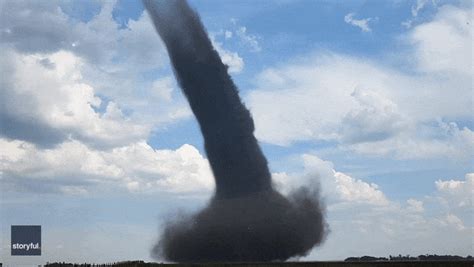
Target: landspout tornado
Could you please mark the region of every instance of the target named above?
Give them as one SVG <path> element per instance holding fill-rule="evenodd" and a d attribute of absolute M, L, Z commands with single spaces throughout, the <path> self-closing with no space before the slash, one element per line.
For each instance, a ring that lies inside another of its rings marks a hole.
<path fill-rule="evenodd" d="M 265 158 L 254 135 L 254 124 L 250 113 L 240 100 L 237 89 L 209 38 L 196 12 L 190 8 L 185 0 L 167 1 L 142 0 L 155 26 L 167 49 L 176 78 L 185 95 L 198 122 L 204 138 L 205 149 L 215 178 L 216 187 L 214 196 L 203 210 L 191 216 L 183 217 L 167 224 L 159 240 L 152 251 L 154 257 L 176 262 L 249 261 L 261 261 L 286 260 L 291 257 L 304 255 L 324 240 L 328 228 L 324 218 L 324 209 L 317 190 L 302 188 L 285 197 L 273 189 L 271 175 Z"/>

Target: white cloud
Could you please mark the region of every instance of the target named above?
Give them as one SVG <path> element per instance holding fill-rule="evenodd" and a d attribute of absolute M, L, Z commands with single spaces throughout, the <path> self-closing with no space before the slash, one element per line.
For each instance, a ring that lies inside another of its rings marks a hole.
<path fill-rule="evenodd" d="M 351 95 L 357 83 L 350 77 L 344 77 L 345 71 L 352 72 L 354 76 L 361 75 L 369 70 L 366 65 L 358 66 L 349 66 L 355 61 L 334 55 L 320 57 L 317 64 L 305 63 L 277 68 L 267 69 L 256 78 L 257 90 L 251 91 L 246 100 L 254 117 L 256 124 L 256 134 L 259 139 L 268 142 L 283 145 L 289 145 L 293 140 L 330 139 L 337 139 L 339 135 L 336 130 L 341 120 L 354 104 Z"/>
<path fill-rule="evenodd" d="M 418 16 L 418 12 L 428 3 L 428 0 L 417 0 L 415 5 L 412 6 L 411 11 L 412 16 L 414 17 Z"/>
<path fill-rule="evenodd" d="M 131 71 L 130 64 L 137 71 L 152 69 L 163 66 L 166 61 L 166 52 L 161 40 L 157 34 L 147 12 L 143 12 L 141 16 L 136 20 L 129 19 L 126 28 L 118 30 L 116 35 L 118 46 L 116 52 L 120 59 L 120 62 L 129 66 L 124 66 L 127 71 Z"/>
<path fill-rule="evenodd" d="M 69 27 L 68 18 L 57 5 L 58 3 L 54 1 L 40 2 L 33 2 L 21 1 L 2 1 L 0 11 L 1 22 L 0 31 L 0 39 L 2 43 L 8 43 L 13 45 L 19 50 L 23 52 L 50 52 L 58 50 L 73 38 Z"/>
<path fill-rule="evenodd" d="M 443 219 L 445 220 L 441 220 L 441 224 L 444 225 L 450 225 L 454 226 L 457 230 L 461 231 L 465 229 L 467 229 L 466 228 L 460 218 L 459 219 L 456 215 L 450 214 L 449 214 Z"/>
<path fill-rule="evenodd" d="M 453 210 L 461 208 L 473 209 L 474 183 L 474 173 L 469 173 L 465 175 L 465 180 L 437 180 L 435 183 L 437 189 L 441 200 L 450 210 Z"/>
<path fill-rule="evenodd" d="M 402 22 L 401 25 L 408 29 L 409 29 L 412 27 L 413 23 L 417 21 L 418 20 L 417 18 L 419 14 L 420 11 L 426 7 L 429 2 L 429 0 L 417 0 L 415 4 L 411 6 L 411 13 L 412 17 Z M 435 6 L 437 5 L 434 0 L 432 0 L 431 3 Z"/>
<path fill-rule="evenodd" d="M 408 119 L 404 118 L 403 117 L 396 104 L 385 96 L 373 91 L 356 89 L 351 95 L 357 103 L 358 105 L 346 114 L 341 121 L 343 128 L 342 132 L 344 141 L 352 143 L 364 142 L 365 141 L 384 140 L 389 138 L 403 130 L 405 127 L 409 126 Z"/>
<path fill-rule="evenodd" d="M 400 23 L 402 24 L 401 25 L 408 29 L 412 27 L 413 21 L 409 19 Z"/>
<path fill-rule="evenodd" d="M 194 147 L 186 145 L 176 150 L 153 150 L 145 141 L 152 127 L 191 116 L 191 112 L 184 98 L 177 89 L 172 76 L 158 76 L 154 79 L 143 80 L 143 73 L 153 71 L 162 66 L 166 55 L 160 40 L 145 12 L 136 20 L 129 20 L 122 28 L 113 18 L 112 13 L 116 2 L 103 2 L 99 13 L 89 21 L 85 22 L 70 18 L 53 2 L 32 4 L 24 1 L 2 3 L 1 46 L 4 58 L 0 64 L 2 75 L 0 97 L 1 101 L 0 116 L 2 123 L 2 149 L 0 154 L 2 189 L 71 194 L 85 194 L 102 190 L 122 190 L 142 192 L 166 191 L 173 192 L 208 192 L 212 189 L 213 181 L 207 161 Z"/>
<path fill-rule="evenodd" d="M 465 189 L 466 189 L 470 186 L 471 188 L 474 184 L 474 174 L 467 174 L 466 177 L 466 181 L 452 180 L 445 181 L 439 180 L 435 183 L 438 190 L 443 192 L 447 192 L 452 194 L 456 194 L 460 193 Z"/>
<path fill-rule="evenodd" d="M 408 62 L 413 63 L 412 58 L 416 59 L 412 73 L 391 68 L 383 64 L 365 59 L 338 54 L 327 51 L 321 51 L 304 59 L 264 70 L 256 79 L 256 89 L 248 94 L 246 100 L 256 121 L 256 135 L 261 141 L 281 145 L 289 145 L 295 142 L 321 140 L 338 142 L 341 148 L 355 151 L 359 153 L 408 159 L 446 157 L 455 160 L 466 160 L 472 155 L 473 131 L 469 127 L 458 126 L 457 121 L 463 121 L 471 116 L 472 111 L 471 58 L 471 53 L 463 47 L 470 47 L 471 30 L 466 29 L 464 17 L 467 11 L 444 5 L 434 20 L 415 27 L 405 38 L 412 50 L 402 55 Z M 458 29 L 443 30 L 443 25 L 438 33 L 424 36 L 425 28 L 437 27 L 440 20 L 444 26 L 449 20 L 449 25 Z M 458 40 L 459 47 L 449 44 L 444 45 L 441 40 Z M 434 60 L 429 60 L 426 51 L 440 51 L 434 56 Z"/>
<path fill-rule="evenodd" d="M 365 202 L 377 205 L 384 205 L 388 203 L 388 202 L 384 194 L 379 190 L 377 185 L 373 183 L 369 184 L 360 180 L 351 177 L 343 173 L 336 171 L 334 175 L 336 179 L 337 189 L 340 193 L 343 199 L 351 202 L 354 201 L 358 201 Z"/>
<path fill-rule="evenodd" d="M 211 40 L 214 47 L 219 54 L 223 63 L 229 67 L 228 70 L 231 73 L 239 73 L 243 70 L 244 66 L 244 62 L 237 52 L 233 52 L 225 49 L 222 47 L 222 43 L 221 43 L 217 41 L 211 36 Z"/>
<path fill-rule="evenodd" d="M 38 149 L 34 145 L 20 141 L 11 141 L 0 139 L 1 147 L 6 149 L 0 150 L 0 164 L 2 176 L 2 189 L 10 191 L 25 190 L 31 190 L 37 192 L 52 192 L 70 194 L 80 194 L 104 192 L 113 192 L 117 190 L 123 190 L 131 192 L 141 192 L 208 193 L 213 189 L 214 183 L 212 174 L 207 161 L 195 147 L 186 144 L 175 150 L 155 150 L 143 141 L 105 151 L 92 149 L 77 141 L 71 141 L 65 142 L 52 149 Z"/>
<path fill-rule="evenodd" d="M 247 32 L 247 28 L 244 26 L 240 26 L 235 32 L 236 34 L 245 45 L 249 46 L 252 52 L 258 52 L 262 50 L 258 41 L 258 37 L 255 35 L 250 34 Z"/>
<path fill-rule="evenodd" d="M 169 76 L 154 81 L 151 88 L 152 92 L 151 93 L 159 99 L 161 99 L 169 103 L 172 99 L 172 93 L 174 89 L 174 78 L 170 76 Z"/>
<path fill-rule="evenodd" d="M 73 52 L 89 60 L 90 64 L 85 64 L 83 74 L 85 79 L 95 88 L 96 92 L 114 100 L 126 109 L 132 111 L 131 119 L 148 122 L 155 125 L 161 125 L 190 117 L 191 113 L 185 100 L 179 90 L 170 90 L 177 86 L 169 81 L 169 74 L 163 75 L 157 75 L 151 79 L 143 79 L 143 73 L 155 73 L 157 69 L 163 68 L 167 57 L 165 49 L 150 20 L 147 13 L 143 12 L 137 20 L 130 19 L 124 28 L 120 28 L 113 19 L 112 14 L 114 3 L 109 1 L 102 8 L 101 12 L 89 22 L 75 25 L 80 31 L 81 38 L 76 41 Z M 166 88 L 161 87 L 163 93 L 168 95 L 157 94 L 156 87 L 158 82 L 166 82 Z M 90 60 L 90 58 L 97 58 L 102 60 Z M 102 36 L 110 36 L 103 40 Z M 93 52 L 101 55 L 92 55 Z"/>
<path fill-rule="evenodd" d="M 463 9 L 448 5 L 441 7 L 432 21 L 419 25 L 413 29 L 409 36 L 410 42 L 412 42 L 416 49 L 415 59 L 418 60 L 418 66 L 421 71 L 428 72 L 442 72 L 450 74 L 451 72 L 463 74 L 469 76 L 473 75 L 472 63 L 474 59 L 472 51 L 472 18 L 470 9 Z"/>
<path fill-rule="evenodd" d="M 370 32 L 372 31 L 369 25 L 369 22 L 378 20 L 378 18 L 374 18 L 356 19 L 354 17 L 355 13 L 349 13 L 344 17 L 344 21 L 349 24 L 359 28 L 364 32 Z"/>
<path fill-rule="evenodd" d="M 367 255 L 387 257 L 389 255 L 407 255 L 442 254 L 467 255 L 471 254 L 472 228 L 466 227 L 458 217 L 449 214 L 441 216 L 434 216 L 421 212 L 414 212 L 394 204 L 382 208 L 375 206 L 365 206 L 349 205 L 337 210 L 330 211 L 329 218 L 329 223 L 331 227 L 331 232 L 323 247 L 313 251 L 305 260 L 318 259 L 325 259 L 334 260 L 343 258 L 349 255 Z"/>
<path fill-rule="evenodd" d="M 248 47 L 251 52 L 261 52 L 261 47 L 259 41 L 260 37 L 256 35 L 249 34 L 246 27 L 237 25 L 237 20 L 231 19 L 233 25 L 233 29 L 227 29 L 212 33 L 210 35 L 211 42 L 221 58 L 222 62 L 228 66 L 230 73 L 240 73 L 243 69 L 245 65 L 243 59 L 238 52 L 232 51 L 225 48 L 225 44 L 229 44 L 231 42 L 237 42 L 241 45 Z"/>
<path fill-rule="evenodd" d="M 377 140 L 389 137 L 417 121 L 428 121 L 440 116 L 466 116 L 470 101 L 456 97 L 446 91 L 449 85 L 434 85 L 434 81 L 414 78 L 363 59 L 329 53 L 315 55 L 304 61 L 282 67 L 267 69 L 257 77 L 257 90 L 251 91 L 246 99 L 254 115 L 257 135 L 262 141 L 284 145 L 303 140 L 314 140 L 367 139 L 372 136 Z M 466 92 L 470 89 L 465 85 L 456 89 L 459 93 Z M 350 120 L 356 129 L 351 131 L 350 125 L 343 125 Z M 360 131 L 360 136 L 350 136 Z"/>
<path fill-rule="evenodd" d="M 408 206 L 407 209 L 409 211 L 418 212 L 422 212 L 424 211 L 423 202 L 415 199 L 414 199 L 411 198 L 406 201 Z"/>
<path fill-rule="evenodd" d="M 454 207 L 443 208 L 443 202 L 438 200 L 439 192 L 435 192 L 425 197 L 428 206 L 424 207 L 425 201 L 414 198 L 408 199 L 405 205 L 401 205 L 395 201 L 389 201 L 387 205 L 368 205 L 364 203 L 348 202 L 343 205 L 334 205 L 328 209 L 328 218 L 331 228 L 331 232 L 324 245 L 305 258 L 306 260 L 323 258 L 332 260 L 345 257 L 349 255 L 364 255 L 383 256 L 405 254 L 415 255 L 434 254 L 445 254 L 470 255 L 471 249 L 473 232 L 472 209 L 468 211 L 465 210 L 461 212 Z M 471 174 L 467 174 L 465 183 L 461 183 L 449 181 L 442 183 L 437 182 L 438 188 L 468 188 L 472 189 L 472 183 L 468 185 Z M 472 190 L 469 196 L 463 192 L 464 199 L 472 199 Z M 342 252 L 334 254 L 334 250 Z M 354 240 L 348 243 L 347 240 Z M 407 243 L 412 245 L 407 247 Z"/>
<path fill-rule="evenodd" d="M 151 128 L 190 117 L 191 113 L 185 99 L 168 76 L 158 76 L 154 79 L 143 79 L 143 73 L 162 68 L 167 56 L 162 44 L 145 11 L 137 20 L 130 20 L 122 27 L 113 19 L 114 1 L 100 3 L 100 12 L 88 21 L 82 21 L 68 17 L 59 6 L 57 2 L 40 2 L 32 4 L 28 1 L 2 2 L 1 14 L 2 22 L 0 39 L 4 57 L 1 65 L 2 71 L 2 93 L 2 108 L 1 112 L 2 123 L 8 127 L 2 127 L 2 136 L 30 141 L 43 146 L 50 146 L 72 138 L 97 147 L 113 147 L 146 138 Z M 34 134 L 28 129 L 36 129 Z"/>
<path fill-rule="evenodd" d="M 316 186 L 320 183 L 322 195 L 328 201 L 331 209 L 331 205 L 340 205 L 344 203 L 355 203 L 383 206 L 389 204 L 389 202 L 384 194 L 378 188 L 376 184 L 370 184 L 358 179 L 352 177 L 346 174 L 335 170 L 332 163 L 321 159 L 314 155 L 304 153 L 301 157 L 304 169 L 302 173 L 295 173 L 291 174 L 285 173 L 278 173 L 273 175 L 274 180 L 278 189 L 286 193 L 291 191 L 301 186 Z"/>
<path fill-rule="evenodd" d="M 429 254 L 451 254 L 466 255 L 470 253 L 473 225 L 471 211 L 460 210 L 455 207 L 461 198 L 465 200 L 472 199 L 474 175 L 466 174 L 466 181 L 441 181 L 435 182 L 438 190 L 424 197 L 419 196 L 410 198 L 403 202 L 388 199 L 378 186 L 334 170 L 332 162 L 322 160 L 315 155 L 303 154 L 300 159 L 303 163 L 304 169 L 303 173 L 278 173 L 273 175 L 278 188 L 284 192 L 290 191 L 294 188 L 303 185 L 311 185 L 319 182 L 322 189 L 323 197 L 328 207 L 327 215 L 331 231 L 323 247 L 314 250 L 305 260 L 322 259 L 334 260 L 343 258 L 349 255 L 364 255 L 383 256 L 403 254 L 418 255 Z M 460 199 L 447 201 L 447 199 L 460 195 Z M 449 195 L 444 195 L 445 191 L 449 191 Z M 407 247 L 407 242 L 413 246 Z M 333 251 L 341 251 L 339 254 Z"/>
<path fill-rule="evenodd" d="M 70 51 L 92 63 L 99 66 L 99 70 L 123 68 L 125 63 L 135 66 L 128 71 L 152 67 L 163 64 L 165 51 L 145 11 L 137 20 L 129 20 L 125 28 L 121 28 L 118 23 L 114 21 L 112 14 L 116 1 L 106 1 L 101 3 L 100 11 L 89 21 L 85 22 L 70 18 L 62 10 L 56 1 L 40 2 L 34 3 L 21 1 L 12 1 L 2 2 L 1 13 L 2 17 L 1 36 L 2 43 L 10 44 L 22 53 L 49 53 L 61 50 Z M 126 51 L 126 58 L 120 56 Z"/>
<path fill-rule="evenodd" d="M 224 33 L 225 39 L 229 39 L 233 37 L 233 35 L 232 31 L 230 31 L 226 30 Z"/>
<path fill-rule="evenodd" d="M 474 149 L 474 132 L 466 127 L 460 130 L 455 123 L 449 123 L 455 125 L 451 132 L 446 132 L 442 127 L 445 122 L 440 122 L 438 126 L 431 127 L 421 126 L 417 128 L 417 132 L 407 132 L 386 140 L 361 143 L 348 146 L 346 148 L 361 154 L 384 156 L 391 156 L 400 159 L 422 159 L 441 158 L 448 159 L 452 161 L 458 161 L 467 162 L 472 158 Z M 426 137 L 420 136 L 420 132 L 427 132 Z"/>
<path fill-rule="evenodd" d="M 5 124 L 1 132 L 9 138 L 27 140 L 42 145 L 52 145 L 70 138 L 77 139 L 94 146 L 110 147 L 129 143 L 147 137 L 149 126 L 132 122 L 124 115 L 116 103 L 112 101 L 105 104 L 105 110 L 102 114 L 95 110 L 101 106 L 102 102 L 95 94 L 94 89 L 84 81 L 81 70 L 84 63 L 82 59 L 69 52 L 61 51 L 50 54 L 42 54 L 22 55 L 10 50 L 4 50 L 5 59 L 1 65 L 2 73 L 8 72 L 9 75 L 2 79 L 2 107 L 0 111 L 2 120 Z M 31 125 L 33 129 L 38 125 L 43 128 L 52 129 L 48 132 L 55 132 L 50 136 L 34 133 L 28 134 L 27 125 Z M 43 64 L 46 60 L 48 65 Z"/>

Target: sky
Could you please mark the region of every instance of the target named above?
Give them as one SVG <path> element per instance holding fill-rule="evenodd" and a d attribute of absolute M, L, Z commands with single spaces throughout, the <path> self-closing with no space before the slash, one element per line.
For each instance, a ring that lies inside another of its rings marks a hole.
<path fill-rule="evenodd" d="M 473 52 L 472 1 L 415 0 L 293 1 L 281 0 L 243 1 L 190 0 L 190 5 L 198 11 L 215 48 L 225 63 L 255 121 L 256 135 L 269 162 L 275 187 L 284 194 L 301 186 L 319 184 L 324 199 L 330 231 L 325 242 L 306 255 L 292 260 L 341 260 L 351 256 L 371 256 L 438 254 L 472 255 L 474 243 L 473 201 L 474 185 Z M 204 206 L 213 193 L 214 181 L 205 153 L 199 128 L 174 78 L 166 51 L 140 1 L 26 1 L 0 0 L 0 102 L 0 259 L 7 266 L 34 265 L 57 261 L 101 263 L 124 260 L 152 260 L 150 251 L 166 221 L 182 213 L 192 212 Z M 42 225 L 42 257 L 10 257 L 10 225 Z"/>

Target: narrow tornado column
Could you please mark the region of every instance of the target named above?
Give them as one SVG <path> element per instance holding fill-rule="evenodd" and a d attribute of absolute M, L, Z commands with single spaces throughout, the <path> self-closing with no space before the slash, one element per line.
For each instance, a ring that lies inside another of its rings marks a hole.
<path fill-rule="evenodd" d="M 197 213 L 168 222 L 152 252 L 154 257 L 178 262 L 247 261 L 260 261 L 285 260 L 293 256 L 304 255 L 323 240 L 328 229 L 324 219 L 324 208 L 320 201 L 318 191 L 302 187 L 286 198 L 272 188 L 271 175 L 265 158 L 254 135 L 254 125 L 251 115 L 241 101 L 237 89 L 209 38 L 196 12 L 191 9 L 185 0 L 165 1 L 142 0 L 156 28 L 166 46 L 176 78 L 186 97 L 195 116 L 199 123 L 204 139 L 206 152 L 215 178 L 216 186 L 215 196 L 211 199 L 207 207 Z"/>
<path fill-rule="evenodd" d="M 235 197 L 264 190 L 271 190 L 271 178 L 266 159 L 261 151 L 253 134 L 254 130 L 254 124 L 249 112 L 240 100 L 237 89 L 227 71 L 227 66 L 223 64 L 218 54 L 214 49 L 198 16 L 188 5 L 185 1 L 156 2 L 148 0 L 144 2 L 158 32 L 166 46 L 178 81 L 189 102 L 191 108 L 199 123 L 204 139 L 206 152 L 216 180 L 216 198 Z"/>

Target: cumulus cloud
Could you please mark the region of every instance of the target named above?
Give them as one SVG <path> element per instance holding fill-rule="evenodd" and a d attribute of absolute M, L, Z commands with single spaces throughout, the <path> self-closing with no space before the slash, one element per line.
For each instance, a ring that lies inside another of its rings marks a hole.
<path fill-rule="evenodd" d="M 162 67 L 166 57 L 165 51 L 145 11 L 138 19 L 128 21 L 121 25 L 113 19 L 115 1 L 99 2 L 99 10 L 91 19 L 84 21 L 70 17 L 62 10 L 68 3 L 53 1 L 32 3 L 28 1 L 1 1 L 0 46 L 4 57 L 0 64 L 1 77 L 0 105 L 1 133 L 1 171 L 2 189 L 14 191 L 22 190 L 40 192 L 52 192 L 68 194 L 86 194 L 100 189 L 145 192 L 165 191 L 174 192 L 194 192 L 212 190 L 212 181 L 207 162 L 194 147 L 186 145 L 176 150 L 155 150 L 145 143 L 152 129 L 163 124 L 190 117 L 191 113 L 172 76 L 158 76 L 154 79 L 143 79 L 143 74 L 153 72 Z"/>
<path fill-rule="evenodd" d="M 436 180 L 435 184 L 442 202 L 445 205 L 451 210 L 462 208 L 473 209 L 473 201 L 472 197 L 474 194 L 474 173 L 469 173 L 465 175 L 465 180 Z"/>
<path fill-rule="evenodd" d="M 406 118 L 403 118 L 396 104 L 388 98 L 376 92 L 368 90 L 362 90 L 356 89 L 351 95 L 357 103 L 358 105 L 344 116 L 341 121 L 343 130 L 342 131 L 344 141 L 352 143 L 358 143 L 366 141 L 375 141 L 388 139 L 403 130 L 403 128 L 409 126 Z"/>
<path fill-rule="evenodd" d="M 355 13 L 349 13 L 344 17 L 344 21 L 349 24 L 359 28 L 364 32 L 371 32 L 372 30 L 369 25 L 369 22 L 373 21 L 377 21 L 378 19 L 377 17 L 375 18 L 355 19 L 354 17 Z"/>
<path fill-rule="evenodd" d="M 328 202 L 330 210 L 332 205 L 338 205 L 346 203 L 375 205 L 382 206 L 390 204 L 386 197 L 376 184 L 372 183 L 367 183 L 359 179 L 354 178 L 344 173 L 336 171 L 332 163 L 328 161 L 325 161 L 314 155 L 310 154 L 303 154 L 300 159 L 303 164 L 304 170 L 299 173 L 277 173 L 273 175 L 277 187 L 284 192 L 289 192 L 301 186 L 321 186 L 323 196 Z"/>
<path fill-rule="evenodd" d="M 92 63 L 109 67 L 123 61 L 119 57 L 121 53 L 126 50 L 127 54 L 126 60 L 128 64 L 133 64 L 135 68 L 143 66 L 152 67 L 164 62 L 163 58 L 165 52 L 159 39 L 156 35 L 152 26 L 149 22 L 148 16 L 145 11 L 137 21 L 131 19 L 123 29 L 112 17 L 112 12 L 116 1 L 107 1 L 103 2 L 98 13 L 89 21 L 84 22 L 71 18 L 61 10 L 60 1 L 32 2 L 20 0 L 21 1 L 2 1 L 0 13 L 2 18 L 0 32 L 2 43 L 10 44 L 18 51 L 24 53 L 49 53 L 64 50 L 72 52 Z"/>
<path fill-rule="evenodd" d="M 435 83 L 435 78 L 418 78 L 405 75 L 392 69 L 388 69 L 366 60 L 332 53 L 314 55 L 303 62 L 266 70 L 257 77 L 257 89 L 249 93 L 246 99 L 254 115 L 257 135 L 262 141 L 282 145 L 288 145 L 295 141 L 314 140 L 338 140 L 356 142 L 379 141 L 413 129 L 417 122 L 434 121 L 440 117 L 466 117 L 471 104 L 469 99 L 456 97 L 447 89 L 451 88 L 452 82 Z M 458 90 L 458 94 L 469 94 L 469 89 L 467 82 L 451 90 Z"/>
<path fill-rule="evenodd" d="M 212 175 L 207 161 L 195 147 L 186 144 L 175 150 L 156 150 L 152 148 L 144 141 L 140 141 L 121 147 L 114 148 L 106 151 L 93 149 L 77 141 L 71 141 L 65 142 L 52 149 L 39 149 L 30 143 L 19 141 L 11 141 L 4 139 L 0 139 L 0 143 L 3 148 L 0 152 L 0 163 L 2 178 L 2 190 L 11 191 L 27 191 L 72 194 L 85 194 L 89 193 L 122 191 L 135 192 L 209 193 L 214 187 Z"/>
<path fill-rule="evenodd" d="M 406 201 L 407 203 L 407 209 L 408 211 L 419 212 L 423 212 L 424 210 L 423 203 L 422 201 L 410 198 Z"/>
<path fill-rule="evenodd" d="M 472 174 L 466 174 L 465 180 L 440 180 L 435 183 L 437 190 L 427 195 L 409 198 L 405 201 L 389 199 L 377 185 L 335 170 L 333 164 L 312 154 L 303 154 L 298 159 L 303 163 L 304 171 L 297 173 L 288 173 L 282 172 L 273 174 L 276 184 L 283 192 L 288 192 L 303 184 L 310 185 L 315 182 L 319 182 L 326 201 L 328 205 L 328 220 L 331 227 L 331 233 L 323 247 L 309 255 L 304 259 L 331 258 L 342 258 L 348 255 L 371 255 L 382 256 L 404 254 L 448 253 L 466 255 L 470 253 L 470 248 L 473 224 L 470 211 L 455 209 L 459 204 L 468 205 L 471 210 L 473 187 Z M 334 250 L 341 251 L 341 244 L 345 244 L 348 239 L 356 241 L 358 246 L 344 246 L 343 252 L 334 254 Z M 426 251 L 426 244 L 430 244 L 429 251 Z M 414 244 L 407 249 L 406 243 Z"/>
<path fill-rule="evenodd" d="M 268 69 L 261 73 L 257 78 L 257 90 L 250 92 L 246 99 L 253 114 L 256 124 L 256 134 L 259 139 L 268 142 L 281 145 L 290 145 L 294 140 L 337 139 L 339 135 L 337 131 L 341 120 L 354 104 L 351 95 L 357 83 L 350 77 L 345 77 L 346 71 L 355 76 L 369 71 L 364 65 L 354 68 L 349 65 L 354 61 L 336 55 L 320 56 L 317 63 L 309 62 L 300 64 Z M 374 89 L 379 86 L 369 86 Z"/>
<path fill-rule="evenodd" d="M 213 45 L 216 50 L 221 58 L 223 63 L 228 66 L 229 73 L 236 74 L 241 73 L 245 66 L 244 60 L 238 52 L 229 50 L 225 48 L 227 43 L 235 41 L 239 44 L 248 48 L 252 52 L 261 52 L 261 47 L 259 41 L 260 37 L 256 35 L 248 33 L 247 27 L 237 25 L 237 21 L 234 19 L 231 20 L 233 27 L 234 28 L 222 30 L 210 34 L 210 38 Z"/>
<path fill-rule="evenodd" d="M 461 212 L 453 207 L 444 207 L 439 198 L 441 191 L 450 188 L 456 190 L 472 190 L 472 182 L 468 181 L 473 174 L 467 174 L 465 181 L 456 180 L 436 182 L 437 191 L 425 196 L 421 199 L 411 198 L 402 203 L 390 199 L 387 204 L 382 206 L 358 202 L 349 202 L 342 205 L 334 205 L 329 207 L 329 222 L 332 231 L 324 246 L 307 257 L 307 259 L 323 258 L 327 257 L 334 258 L 342 258 L 348 255 L 369 255 L 382 256 L 403 254 L 417 255 L 429 253 L 434 254 L 446 254 L 469 255 L 471 251 L 473 225 L 472 216 L 472 211 L 465 211 Z M 345 244 L 348 239 L 356 241 L 358 246 L 344 247 L 343 252 L 334 254 L 334 250 L 341 251 L 341 244 Z M 467 196 L 466 191 L 462 193 L 464 199 L 472 199 L 472 191 Z M 429 244 L 428 252 L 426 244 Z M 407 243 L 412 245 L 407 247 Z"/>
<path fill-rule="evenodd" d="M 399 159 L 421 159 L 444 158 L 453 161 L 460 161 L 467 162 L 472 158 L 474 149 L 474 132 L 467 127 L 459 128 L 456 123 L 452 122 L 448 124 L 453 126 L 450 131 L 446 131 L 444 127 L 447 123 L 441 121 L 436 125 L 421 125 L 417 127 L 419 132 L 405 132 L 393 138 L 381 141 L 377 141 L 353 144 L 344 148 L 363 154 L 367 155 L 390 156 Z M 425 132 L 425 137 L 421 133 Z"/>
<path fill-rule="evenodd" d="M 415 212 L 398 205 L 394 204 L 382 208 L 375 206 L 362 206 L 352 205 L 339 208 L 341 209 L 331 211 L 331 215 L 329 221 L 332 231 L 330 236 L 323 247 L 307 257 L 307 259 L 327 258 L 343 258 L 349 255 L 367 255 L 382 256 L 403 254 L 402 255 L 444 254 L 467 255 L 471 254 L 472 228 L 466 227 L 458 217 L 452 215 L 434 216 L 421 212 Z M 357 246 L 344 246 L 347 241 L 357 242 Z M 340 250 L 342 245 L 344 249 Z"/>
<path fill-rule="evenodd" d="M 40 1 L 36 2 L 24 1 L 1 1 L 0 15 L 1 19 L 0 28 L 0 40 L 5 43 L 11 44 L 20 51 L 28 53 L 45 52 L 53 52 L 71 44 L 74 38 L 69 27 L 68 17 L 64 14 L 58 6 L 58 1 Z"/>
<path fill-rule="evenodd" d="M 223 48 L 222 43 L 221 43 L 217 41 L 211 35 L 211 40 L 214 47 L 220 56 L 223 63 L 228 66 L 228 69 L 229 73 L 239 73 L 243 70 L 244 66 L 244 60 L 239 55 L 237 52 L 230 51 Z"/>
<path fill-rule="evenodd" d="M 466 228 L 463 223 L 462 220 L 455 215 L 451 214 L 449 214 L 445 216 L 447 217 L 441 219 L 440 221 L 441 225 L 445 226 L 448 225 L 454 226 L 457 230 L 461 231 L 465 229 L 467 229 Z"/>
<path fill-rule="evenodd" d="M 471 54 L 466 47 L 470 47 L 472 31 L 466 24 L 468 11 L 452 6 L 443 6 L 433 20 L 417 26 L 403 38 L 411 49 L 403 55 L 413 68 L 411 73 L 369 60 L 326 51 L 320 51 L 302 60 L 264 70 L 256 79 L 256 89 L 248 94 L 246 99 L 253 113 L 256 124 L 256 134 L 261 141 L 281 145 L 288 145 L 300 141 L 322 140 L 339 142 L 340 148 L 349 149 L 359 153 L 401 158 L 430 158 L 447 156 L 452 159 L 468 159 L 472 153 L 472 128 L 458 125 L 457 121 L 469 120 L 472 109 L 472 92 L 471 79 L 472 63 Z M 455 40 L 445 45 L 442 40 Z M 430 60 L 427 51 L 434 55 Z M 446 131 L 446 125 L 450 125 L 450 130 Z M 433 34 L 425 34 L 426 30 Z"/>
<path fill-rule="evenodd" d="M 471 76 L 473 72 L 472 66 L 474 58 L 472 51 L 472 18 L 470 9 L 464 9 L 448 5 L 441 7 L 432 21 L 419 25 L 413 29 L 409 36 L 409 40 L 416 48 L 416 52 L 415 57 L 418 61 L 418 66 L 421 71 L 428 72 L 439 72 L 454 75 L 458 73 L 464 75 Z"/>
<path fill-rule="evenodd" d="M 166 52 L 152 25 L 149 20 L 148 14 L 144 12 L 135 20 L 131 19 L 122 25 L 115 21 L 112 14 L 115 6 L 115 1 L 107 1 L 99 4 L 99 11 L 88 21 L 79 20 L 68 16 L 61 7 L 67 7 L 68 3 L 53 1 L 33 3 L 26 1 L 3 1 L 1 11 L 2 22 L 0 28 L 2 48 L 8 47 L 16 53 L 23 55 L 43 55 L 44 59 L 40 59 L 40 63 L 45 67 L 53 67 L 48 62 L 48 56 L 61 51 L 72 54 L 81 61 L 81 77 L 84 83 L 93 88 L 96 95 L 102 96 L 116 103 L 129 114 L 132 119 L 145 121 L 155 125 L 163 124 L 190 117 L 190 113 L 186 112 L 187 104 L 179 92 L 172 93 L 170 102 L 155 94 L 149 94 L 155 82 L 149 79 L 143 79 L 143 73 L 149 73 L 163 67 L 166 60 Z M 44 136 L 53 136 L 54 133 L 37 125 L 38 130 L 43 128 Z M 144 115 L 134 117 L 134 112 Z M 164 78 L 158 76 L 157 80 Z"/>
<path fill-rule="evenodd" d="M 172 93 L 174 90 L 174 78 L 170 76 L 168 76 L 154 81 L 151 88 L 152 92 L 150 93 L 152 94 L 158 98 L 163 100 L 169 103 L 172 99 Z"/>
<path fill-rule="evenodd" d="M 110 147 L 129 143 L 146 137 L 149 131 L 149 126 L 131 122 L 122 112 L 116 103 L 110 101 L 104 105 L 106 111 L 102 113 L 95 111 L 102 105 L 102 100 L 96 96 L 93 88 L 83 81 L 81 70 L 82 59 L 69 52 L 62 51 L 50 54 L 39 54 L 23 55 L 7 49 L 3 51 L 5 56 L 0 66 L 2 77 L 0 96 L 2 103 L 0 110 L 0 117 L 2 122 L 1 135 L 13 139 L 25 140 L 41 146 L 51 146 L 62 142 L 68 139 L 77 139 L 94 146 Z M 48 62 L 46 66 L 44 62 Z"/>

